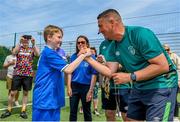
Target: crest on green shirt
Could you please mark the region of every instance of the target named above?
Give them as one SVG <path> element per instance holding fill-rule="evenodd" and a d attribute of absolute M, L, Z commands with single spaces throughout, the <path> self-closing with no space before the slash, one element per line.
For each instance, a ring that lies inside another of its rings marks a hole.
<path fill-rule="evenodd" d="M 133 46 L 129 46 L 128 48 L 129 52 L 133 55 L 135 55 L 135 50 Z"/>

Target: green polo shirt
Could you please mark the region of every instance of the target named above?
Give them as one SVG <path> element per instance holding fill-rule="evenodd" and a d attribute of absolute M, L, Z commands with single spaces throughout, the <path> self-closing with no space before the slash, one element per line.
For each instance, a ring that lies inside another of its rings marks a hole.
<path fill-rule="evenodd" d="M 104 40 L 101 44 L 99 48 L 99 54 L 104 55 L 104 56 L 107 61 L 107 58 L 109 54 L 108 49 L 109 51 L 109 47 L 111 47 L 111 44 L 115 43 L 112 41 Z M 112 89 L 113 88 L 117 88 L 124 89 L 131 88 L 131 87 L 130 83 L 123 84 L 117 85 L 115 87 L 114 82 L 111 78 L 110 83 L 110 88 Z"/>
<path fill-rule="evenodd" d="M 118 62 L 122 65 L 125 70 L 125 72 L 127 72 L 131 73 L 142 69 L 146 67 L 150 64 L 148 60 L 160 55 L 160 54 L 164 53 L 169 64 L 170 70 L 169 72 L 155 77 L 151 79 L 144 81 L 139 81 L 133 82 L 133 87 L 139 89 L 147 89 L 162 88 L 166 88 L 177 87 L 177 74 L 176 69 L 174 65 L 170 59 L 168 55 L 164 50 L 158 39 L 152 31 L 148 29 L 142 27 L 130 26 L 126 26 L 125 28 L 125 32 L 124 36 L 122 40 L 118 42 L 116 41 L 112 41 L 110 46 L 107 51 L 108 56 L 107 54 L 106 60 L 109 61 L 113 62 L 114 61 Z"/>

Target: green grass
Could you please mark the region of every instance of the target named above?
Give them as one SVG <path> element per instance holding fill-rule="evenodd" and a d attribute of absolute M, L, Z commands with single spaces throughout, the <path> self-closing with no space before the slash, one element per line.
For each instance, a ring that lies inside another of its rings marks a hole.
<path fill-rule="evenodd" d="M 8 90 L 6 88 L 6 82 L 4 81 L 0 81 L 0 109 L 8 107 L 7 106 L 7 96 Z M 24 121 L 24 119 L 22 119 L 19 115 L 19 114 L 21 110 L 21 108 L 15 108 L 12 110 L 12 114 L 11 116 L 4 119 L 0 119 L 1 122 L 1 120 L 6 121 Z M 69 104 L 69 100 L 70 99 L 66 98 L 66 106 L 61 109 L 61 121 L 69 121 L 69 113 L 70 109 Z M 101 109 L 101 105 L 100 92 L 99 93 L 99 104 L 98 109 L 100 112 L 100 116 L 95 116 L 97 115 L 92 114 L 93 121 L 106 121 L 105 114 L 104 115 L 104 110 Z M 28 120 L 27 118 L 26 121 L 31 121 L 32 119 L 32 107 L 31 105 L 27 107 Z M 83 114 L 79 114 L 78 112 L 78 121 L 84 121 L 84 119 Z M 29 94 L 29 98 L 28 103 L 32 103 L 32 90 Z M 22 97 L 22 90 L 20 93 L 19 102 L 21 105 L 22 101 L 21 103 Z M 0 115 L 5 111 L 0 110 Z M 119 118 L 117 118 L 117 120 L 122 120 Z"/>
<path fill-rule="evenodd" d="M 0 109 L 8 107 L 7 106 L 7 96 L 8 90 L 6 88 L 6 82 L 4 81 L 0 81 Z M 0 121 L 23 121 L 25 120 L 20 117 L 19 118 L 19 114 L 21 110 L 21 108 L 14 108 L 12 112 L 12 115 L 9 117 L 4 119 L 0 119 Z M 67 97 L 66 102 L 66 106 L 62 108 L 61 113 L 61 121 L 68 121 L 69 115 L 69 109 L 70 111 L 69 104 L 69 100 Z M 99 104 L 98 109 L 100 112 L 100 116 L 95 116 L 97 115 L 92 114 L 93 121 L 106 121 L 105 114 L 104 115 L 104 110 L 101 109 L 101 105 L 100 92 L 99 93 Z M 32 119 L 32 111 L 31 107 L 32 107 L 31 105 L 27 107 L 28 120 L 27 118 L 26 121 L 31 121 Z M 78 121 L 84 121 L 83 114 L 79 114 L 78 112 Z M 32 103 L 32 90 L 29 94 L 29 98 L 28 103 Z M 22 96 L 22 90 L 20 93 L 19 103 L 21 104 Z M 178 100 L 180 103 L 180 94 L 178 94 Z M 0 115 L 5 111 L 0 110 Z M 122 118 L 117 118 L 117 121 L 120 121 L 121 119 Z M 180 112 L 179 115 L 180 116 Z M 180 117 L 178 118 L 180 119 Z"/>

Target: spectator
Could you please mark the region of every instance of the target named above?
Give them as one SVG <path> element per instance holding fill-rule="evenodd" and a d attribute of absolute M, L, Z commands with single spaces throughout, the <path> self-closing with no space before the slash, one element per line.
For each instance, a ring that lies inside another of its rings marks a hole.
<path fill-rule="evenodd" d="M 180 87 L 180 58 L 176 53 L 172 52 L 168 44 L 164 44 L 163 46 L 166 51 L 170 57 L 173 62 L 176 66 L 178 73 L 178 79 L 179 77 L 178 81 L 179 89 Z M 174 117 L 174 121 L 179 121 L 178 116 L 179 118 L 179 108 L 177 98 L 176 101 L 175 110 Z M 177 92 L 178 94 L 178 90 L 177 88 Z"/>
<path fill-rule="evenodd" d="M 16 62 L 16 54 L 15 56 L 12 52 L 14 48 L 15 47 L 12 47 L 11 54 L 12 55 L 8 55 L 5 60 L 3 66 L 5 68 L 7 68 L 7 74 L 6 79 L 7 83 L 6 81 L 6 87 L 9 91 L 8 92 L 8 97 L 10 94 L 12 83 L 13 73 Z M 16 106 L 19 106 L 18 97 L 19 99 L 19 91 L 17 91 L 17 95 L 16 93 L 14 103 Z"/>
<path fill-rule="evenodd" d="M 99 79 L 97 75 L 97 79 L 94 87 L 93 94 L 93 109 L 94 107 L 93 114 L 94 114 L 98 116 L 101 114 L 98 112 L 98 93 L 99 83 Z M 91 47 L 90 50 L 91 48 L 91 52 L 96 58 L 97 56 L 97 52 L 95 47 Z"/>
<path fill-rule="evenodd" d="M 73 75 L 69 75 L 67 81 L 67 92 L 70 97 L 70 113 L 69 120 L 72 121 L 77 121 L 77 115 L 79 100 L 81 100 L 82 104 L 84 119 L 84 121 L 92 121 L 91 110 L 91 101 L 93 93 L 94 84 L 96 83 L 97 72 L 85 61 L 82 61 L 80 64 L 72 74 Z M 72 62 L 76 59 L 83 53 L 85 49 L 89 47 L 89 41 L 87 37 L 82 35 L 81 35 L 77 38 L 76 43 L 76 51 L 71 57 L 70 62 Z"/>
<path fill-rule="evenodd" d="M 33 66 L 33 60 L 34 56 L 39 56 L 39 50 L 35 45 L 35 39 L 31 37 L 33 36 L 27 35 L 23 35 L 22 37 L 21 35 L 20 43 L 17 45 L 16 46 L 13 51 L 13 54 L 15 54 L 17 58 L 16 65 L 14 69 L 12 85 L 10 94 L 8 98 L 8 108 L 5 113 L 4 112 L 1 116 L 1 118 L 5 118 L 11 115 L 12 107 L 12 103 L 14 99 L 14 96 L 17 94 L 18 90 L 21 90 L 21 86 L 23 86 L 23 90 L 22 107 L 20 117 L 27 119 L 28 117 L 26 111 L 26 107 L 28 99 L 28 91 L 30 91 L 32 87 L 33 73 L 32 64 Z M 31 40 L 32 46 L 33 47 L 29 47 L 29 43 Z"/>

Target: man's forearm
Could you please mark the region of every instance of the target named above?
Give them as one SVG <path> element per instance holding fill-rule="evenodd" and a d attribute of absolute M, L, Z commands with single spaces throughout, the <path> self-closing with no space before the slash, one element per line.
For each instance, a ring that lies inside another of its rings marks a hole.
<path fill-rule="evenodd" d="M 138 71 L 134 72 L 136 75 L 136 79 L 137 81 L 148 80 L 157 76 L 166 72 L 168 71 L 166 70 L 164 70 L 161 66 L 154 64 L 150 64 L 150 65 L 143 69 Z"/>
<path fill-rule="evenodd" d="M 112 72 L 111 71 L 108 67 L 98 62 L 92 58 L 90 57 L 89 56 L 86 60 L 90 65 L 100 73 L 105 76 L 110 77 L 111 77 Z"/>

